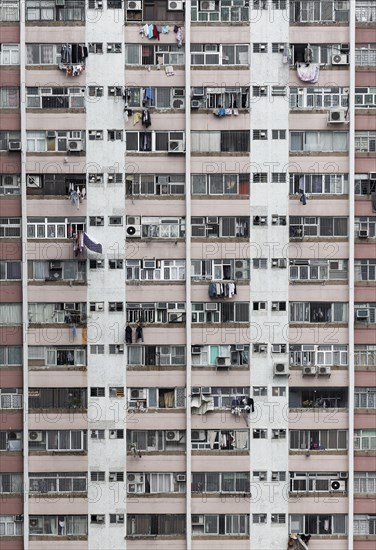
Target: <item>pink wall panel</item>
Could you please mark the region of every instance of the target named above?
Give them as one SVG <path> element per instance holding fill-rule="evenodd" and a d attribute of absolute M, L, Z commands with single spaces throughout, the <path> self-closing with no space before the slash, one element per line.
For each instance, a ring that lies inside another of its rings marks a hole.
<path fill-rule="evenodd" d="M 21 170 L 21 163 L 20 154 L 16 153 L 11 153 L 5 154 L 0 155 L 0 171 L 5 174 L 19 174 Z"/>
<path fill-rule="evenodd" d="M 4 326 L 0 328 L 0 345 L 22 345 L 23 338 L 22 331 L 22 327 L 18 326 L 19 327 L 12 327 Z"/>
<path fill-rule="evenodd" d="M 1 455 L 0 468 L 2 472 L 9 472 L 7 473 L 15 472 L 15 473 L 23 471 L 23 461 L 22 452 L 16 454 L 14 453 L 2 453 Z"/>
<path fill-rule="evenodd" d="M 2 200 L 0 206 L 0 210 L 1 216 L 14 217 L 20 217 L 21 215 L 21 199 L 19 198 L 15 198 L 9 199 L 9 198 L 5 200 Z"/>
<path fill-rule="evenodd" d="M 16 109 L 15 112 L 8 112 L 2 113 L 1 118 L 1 124 L 2 130 L 8 130 L 15 131 L 20 130 L 20 112 Z"/>
<path fill-rule="evenodd" d="M 0 430 L 23 430 L 23 413 L 21 410 L 13 411 L 6 410 L 2 410 L 0 417 Z"/>
<path fill-rule="evenodd" d="M 0 66 L 0 85 L 3 86 L 19 86 L 20 84 L 20 72 L 17 67 L 17 69 L 4 66 Z M 5 28 L 2 28 L 2 34 L 4 29 Z"/>
<path fill-rule="evenodd" d="M 8 303 L 17 302 L 22 302 L 22 289 L 21 282 L 17 283 L 8 283 L 3 285 L 1 292 L 1 298 L 2 302 Z"/>
<path fill-rule="evenodd" d="M 4 242 L 0 241 L 0 258 L 6 260 L 4 259 L 11 260 L 20 260 L 22 257 L 22 249 L 21 240 L 17 240 L 13 241 Z"/>
<path fill-rule="evenodd" d="M 375 512 L 376 508 L 376 497 L 372 498 L 356 498 L 355 496 L 354 503 L 354 513 L 357 514 L 372 514 Z"/>
<path fill-rule="evenodd" d="M 15 388 L 23 386 L 23 378 L 22 367 L 15 367 L 17 368 L 5 369 L 1 369 L 0 374 L 0 386 L 4 388 Z"/>
<path fill-rule="evenodd" d="M 16 22 L 15 24 L 9 25 L 2 25 L 1 34 L 2 43 L 19 43 L 20 39 L 20 30 L 19 26 Z"/>
<path fill-rule="evenodd" d="M 0 501 L 0 516 L 5 514 L 10 515 L 22 514 L 23 510 L 23 495 L 11 497 L 7 494 L 6 498 L 2 498 Z M 3 547 L 6 549 L 8 546 Z"/>

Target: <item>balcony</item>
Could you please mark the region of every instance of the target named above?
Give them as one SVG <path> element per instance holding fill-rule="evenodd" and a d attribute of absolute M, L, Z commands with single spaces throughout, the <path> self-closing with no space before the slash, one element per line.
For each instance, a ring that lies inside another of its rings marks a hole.
<path fill-rule="evenodd" d="M 83 411 L 87 409 L 87 390 L 83 388 L 29 388 L 29 411 L 42 410 L 58 410 L 62 412 L 68 411 L 79 412 Z"/>
<path fill-rule="evenodd" d="M 333 388 L 327 389 L 323 388 L 311 389 L 297 388 L 290 388 L 289 397 L 289 408 L 295 410 L 312 411 L 312 409 L 346 409 L 348 406 L 348 390 L 345 388 Z"/>

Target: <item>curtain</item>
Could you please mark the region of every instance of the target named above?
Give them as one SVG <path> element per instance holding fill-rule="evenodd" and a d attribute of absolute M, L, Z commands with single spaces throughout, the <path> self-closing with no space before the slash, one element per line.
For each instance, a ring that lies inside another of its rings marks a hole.
<path fill-rule="evenodd" d="M 39 279 L 43 280 L 48 277 L 49 273 L 49 269 L 48 262 L 42 261 L 34 261 L 33 264 L 33 278 L 35 279 Z"/>
<path fill-rule="evenodd" d="M 22 323 L 22 304 L 0 304 L 0 325 L 18 325 Z"/>

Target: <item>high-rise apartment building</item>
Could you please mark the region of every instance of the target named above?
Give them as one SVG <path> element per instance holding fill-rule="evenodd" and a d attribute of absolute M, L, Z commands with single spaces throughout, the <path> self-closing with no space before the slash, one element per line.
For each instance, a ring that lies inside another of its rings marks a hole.
<path fill-rule="evenodd" d="M 376 1 L 363 0 L 0 0 L 1 41 L 0 62 L 0 279 L 0 545 L 6 550 L 144 550 L 150 546 L 156 550 L 286 550 L 372 550 L 376 539 L 375 409 L 376 405 L 376 131 Z"/>

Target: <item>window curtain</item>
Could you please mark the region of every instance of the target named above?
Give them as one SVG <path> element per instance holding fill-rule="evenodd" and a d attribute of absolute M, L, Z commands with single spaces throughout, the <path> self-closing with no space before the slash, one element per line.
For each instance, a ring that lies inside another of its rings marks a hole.
<path fill-rule="evenodd" d="M 18 325 L 22 323 L 22 304 L 0 304 L 0 325 Z"/>

